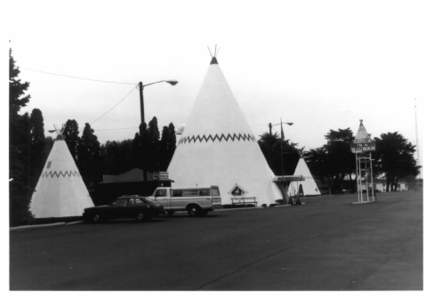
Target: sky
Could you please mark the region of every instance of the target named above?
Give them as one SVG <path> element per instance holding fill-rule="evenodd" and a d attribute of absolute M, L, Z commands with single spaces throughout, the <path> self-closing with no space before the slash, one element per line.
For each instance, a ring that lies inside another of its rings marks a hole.
<path fill-rule="evenodd" d="M 9 18 L 19 17 L 24 22 L 12 22 L 8 32 L 13 54 L 22 72 L 21 78 L 30 82 L 31 101 L 25 112 L 37 107 L 43 111 L 46 131 L 70 118 L 77 119 L 81 130 L 86 122 L 90 123 L 101 142 L 132 138 L 140 121 L 138 89 L 134 89 L 135 83 L 171 79 L 179 80 L 179 85 L 160 84 L 144 88 L 145 118 L 158 117 L 160 128 L 172 121 L 178 127 L 186 122 L 209 65 L 210 57 L 207 47 L 218 45 L 217 57 L 223 72 L 254 133 L 258 135 L 266 132 L 268 122 L 290 121 L 295 125 L 285 128 L 285 136 L 307 149 L 323 146 L 327 130 L 350 127 L 355 133 L 361 118 L 373 137 L 385 132 L 398 131 L 412 142 L 416 142 L 415 119 L 415 102 L 419 114 L 424 114 L 424 104 L 434 99 L 433 83 L 434 79 L 433 11 L 428 2 L 418 1 L 160 1 L 13 1 L 8 8 L 20 14 L 9 14 Z M 110 81 L 127 82 L 132 84 L 118 84 L 79 80 L 41 73 L 34 70 Z M 105 113 L 128 94 L 126 100 L 107 113 Z M 419 133 L 419 145 L 423 145 L 423 135 Z"/>

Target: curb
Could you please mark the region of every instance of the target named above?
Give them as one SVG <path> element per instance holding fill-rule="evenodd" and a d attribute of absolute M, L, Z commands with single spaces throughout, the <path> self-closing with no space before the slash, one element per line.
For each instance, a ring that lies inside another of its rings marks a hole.
<path fill-rule="evenodd" d="M 262 209 L 278 208 L 285 207 L 289 207 L 293 205 L 287 204 L 283 204 L 281 205 L 276 205 L 271 207 L 267 207 L 265 208 L 258 206 L 260 207 L 248 207 L 230 208 L 223 208 L 215 209 L 214 211 L 218 212 L 225 211 L 240 211 L 245 210 Z"/>
<path fill-rule="evenodd" d="M 81 220 L 77 220 L 79 221 L 65 222 L 60 222 L 44 224 L 29 225 L 25 225 L 13 227 L 10 227 L 10 231 L 24 230 L 27 229 L 34 229 L 48 227 L 64 226 L 78 224 L 84 222 Z"/>
<path fill-rule="evenodd" d="M 66 226 L 71 225 L 73 225 L 83 223 L 83 220 L 76 220 L 78 221 L 65 222 L 65 224 Z"/>
<path fill-rule="evenodd" d="M 214 209 L 215 212 L 234 211 L 238 211 L 249 210 L 258 209 L 262 207 L 240 207 L 238 208 L 222 208 Z"/>

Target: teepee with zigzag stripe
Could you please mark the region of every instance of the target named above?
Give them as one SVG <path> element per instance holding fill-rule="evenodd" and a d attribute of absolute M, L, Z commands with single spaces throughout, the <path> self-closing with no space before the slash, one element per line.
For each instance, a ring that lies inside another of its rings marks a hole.
<path fill-rule="evenodd" d="M 296 176 L 300 176 L 304 178 L 304 180 L 299 182 L 297 181 L 291 182 L 288 189 L 288 196 L 296 196 L 299 191 L 303 193 L 304 196 L 308 196 L 321 195 L 320 191 L 314 178 L 311 173 L 309 168 L 306 162 L 302 156 L 300 157 L 293 175 Z"/>
<path fill-rule="evenodd" d="M 213 57 L 207 73 L 192 110 L 176 149 L 168 170 L 169 177 L 174 180 L 173 187 L 205 187 L 213 185 L 219 186 L 223 205 L 246 202 L 248 203 L 255 202 L 259 205 L 268 205 L 283 197 L 273 181 L 274 174 L 269 167 L 249 126 L 240 108 L 227 83 L 215 57 Z"/>
<path fill-rule="evenodd" d="M 55 140 L 32 196 L 30 204 L 30 210 L 35 218 L 53 218 L 64 217 L 81 216 L 83 212 L 84 208 L 94 206 L 93 202 L 83 181 L 79 171 L 64 139 L 59 135 Z"/>

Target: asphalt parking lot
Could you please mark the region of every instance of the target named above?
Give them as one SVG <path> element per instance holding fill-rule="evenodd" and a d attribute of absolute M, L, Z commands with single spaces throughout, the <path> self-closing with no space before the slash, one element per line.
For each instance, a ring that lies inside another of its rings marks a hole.
<path fill-rule="evenodd" d="M 128 222 L 114 222 L 96 225 L 85 224 L 10 231 L 10 289 L 15 290 L 415 290 L 422 289 L 422 192 L 397 192 L 380 194 L 377 203 L 360 206 L 350 204 L 356 195 L 325 196 L 305 199 L 306 205 L 297 207 L 280 207 L 243 210 L 217 211 L 207 217 L 195 218 L 180 215 L 144 223 Z"/>

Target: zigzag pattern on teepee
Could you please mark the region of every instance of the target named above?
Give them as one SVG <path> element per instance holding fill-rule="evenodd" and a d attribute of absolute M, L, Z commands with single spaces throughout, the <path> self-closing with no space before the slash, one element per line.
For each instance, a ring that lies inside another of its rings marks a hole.
<path fill-rule="evenodd" d="M 233 141 L 237 140 L 238 141 L 255 141 L 255 137 L 249 134 L 243 133 L 245 134 L 239 133 L 240 134 L 233 133 L 235 134 L 222 134 L 218 135 L 218 134 L 213 135 L 209 134 L 210 135 L 196 135 L 184 137 L 180 139 L 179 144 L 193 143 L 200 142 L 205 142 L 212 141 L 210 142 L 220 141 L 218 142 L 226 141 L 226 142 L 230 140 Z"/>
<path fill-rule="evenodd" d="M 57 178 L 62 177 L 76 177 L 74 176 L 80 177 L 80 173 L 77 171 L 46 171 L 42 173 L 42 177 L 48 177 L 52 178 L 57 177 Z"/>
<path fill-rule="evenodd" d="M 33 192 L 29 207 L 30 211 L 35 218 L 57 218 L 64 217 L 81 216 L 85 208 L 94 206 L 86 186 L 63 137 L 58 131 L 58 135 L 53 144 L 39 179 Z"/>
<path fill-rule="evenodd" d="M 173 183 L 173 187 L 186 188 L 198 186 L 218 186 L 223 205 L 232 205 L 238 190 L 233 188 L 237 186 L 244 190 L 247 198 L 256 200 L 258 206 L 269 205 L 281 198 L 281 193 L 273 181 L 274 176 L 257 142 L 256 136 L 251 129 L 221 70 L 216 58 L 213 57 L 210 64 L 186 123 L 183 134 L 178 140 L 178 144 L 168 168 L 168 172 Z"/>

